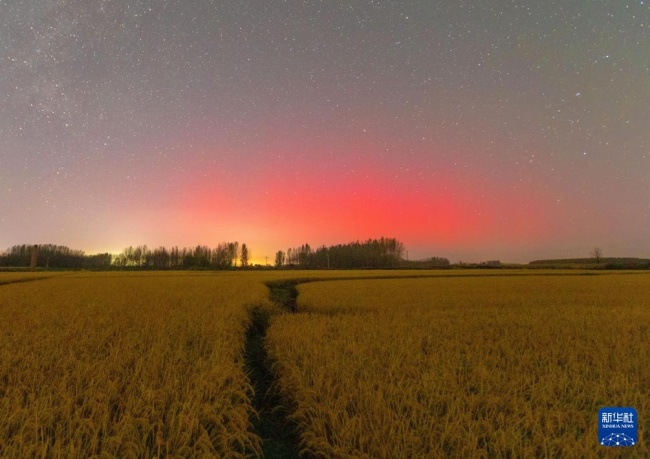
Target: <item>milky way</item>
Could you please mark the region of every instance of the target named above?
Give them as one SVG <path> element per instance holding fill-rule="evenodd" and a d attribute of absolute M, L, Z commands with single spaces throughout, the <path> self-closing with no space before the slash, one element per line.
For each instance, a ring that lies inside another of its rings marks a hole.
<path fill-rule="evenodd" d="M 586 256 L 593 247 L 601 247 L 605 256 L 650 256 L 650 8 L 644 1 L 365 1 L 343 2 L 299 1 L 243 1 L 9 0 L 0 3 L 0 249 L 19 243 L 55 243 L 89 251 L 118 251 L 129 245 L 214 245 L 227 239 L 247 242 L 257 259 L 305 242 L 316 245 L 387 236 L 403 240 L 412 257 L 439 256 L 470 261 L 498 258 L 507 261 Z"/>

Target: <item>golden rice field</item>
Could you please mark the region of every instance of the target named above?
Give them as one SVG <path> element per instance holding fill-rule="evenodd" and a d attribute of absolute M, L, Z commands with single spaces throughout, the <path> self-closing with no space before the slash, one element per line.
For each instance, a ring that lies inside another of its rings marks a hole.
<path fill-rule="evenodd" d="M 58 457 L 63 458 L 110 457 L 129 458 L 172 457 L 235 457 L 255 455 L 260 451 L 260 438 L 251 431 L 251 388 L 243 367 L 242 356 L 245 332 L 249 319 L 247 304 L 266 301 L 267 291 L 263 284 L 238 273 L 176 274 L 105 273 L 66 275 L 44 280 L 3 285 L 0 289 L 0 428 L 0 456 L 14 458 Z"/>
<path fill-rule="evenodd" d="M 534 271 L 452 271 L 363 271 L 31 273 L 0 272 L 0 440 L 0 458 L 55 458 L 258 457 L 267 441 L 252 425 L 258 414 L 252 404 L 254 384 L 245 360 L 246 332 L 253 319 L 252 309 L 273 314 L 264 339 L 276 388 L 297 427 L 300 452 L 306 457 L 341 458 L 464 457 L 650 457 L 650 448 L 644 440 L 650 428 L 650 275 L 643 273 L 599 273 L 595 275 Z M 597 413 L 602 406 L 633 406 L 639 414 L 639 444 L 628 449 L 603 448 L 597 442 Z M 264 282 L 301 278 L 315 281 L 299 285 L 298 312 L 293 314 L 271 306 Z"/>
<path fill-rule="evenodd" d="M 274 316 L 265 339 L 283 395 L 291 404 L 293 417 L 299 427 L 302 452 L 318 457 L 361 458 L 432 457 L 492 458 L 501 457 L 650 457 L 650 447 L 644 439 L 650 429 L 650 274 L 606 273 L 598 275 L 536 275 L 330 281 L 299 285 L 299 313 Z M 604 448 L 597 443 L 597 411 L 604 406 L 635 406 L 639 417 L 639 444 L 630 448 Z"/>

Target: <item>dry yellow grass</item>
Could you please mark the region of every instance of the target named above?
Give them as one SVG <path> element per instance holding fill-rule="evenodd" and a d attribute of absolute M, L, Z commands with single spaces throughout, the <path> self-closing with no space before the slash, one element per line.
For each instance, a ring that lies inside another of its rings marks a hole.
<path fill-rule="evenodd" d="M 243 365 L 244 338 L 249 319 L 247 304 L 266 301 L 267 289 L 254 277 L 234 273 L 206 274 L 169 273 L 153 274 L 128 273 L 78 274 L 33 282 L 1 286 L 0 300 L 0 438 L 0 455 L 4 457 L 51 457 L 74 458 L 99 457 L 235 457 L 258 454 L 261 440 L 250 430 L 251 390 Z"/>
<path fill-rule="evenodd" d="M 267 332 L 267 344 L 284 396 L 294 402 L 294 416 L 300 426 L 303 450 L 320 457 L 373 458 L 414 457 L 609 457 L 620 455 L 650 458 L 650 448 L 645 439 L 650 426 L 650 276 L 646 274 L 607 274 L 587 276 L 454 277 L 430 279 L 362 280 L 312 283 L 300 286 L 301 314 L 276 316 Z M 609 449 L 597 445 L 597 412 L 602 406 L 633 406 L 638 410 L 640 443 L 630 449 Z"/>

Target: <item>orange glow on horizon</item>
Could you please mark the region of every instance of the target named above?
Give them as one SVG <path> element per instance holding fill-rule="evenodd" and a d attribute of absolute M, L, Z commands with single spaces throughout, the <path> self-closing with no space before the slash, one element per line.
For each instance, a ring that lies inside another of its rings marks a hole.
<path fill-rule="evenodd" d="M 195 174 L 180 176 L 174 184 L 173 193 L 162 193 L 152 206 L 131 216 L 128 223 L 128 232 L 115 239 L 144 243 L 151 247 L 164 246 L 190 247 L 198 244 L 213 247 L 224 241 L 246 242 L 253 251 L 252 263 L 265 265 L 267 255 L 271 266 L 276 252 L 307 243 L 315 247 L 383 237 L 394 237 L 424 255 L 441 255 L 445 253 L 475 253 L 491 247 L 518 247 L 545 244 L 556 235 L 557 223 L 550 218 L 552 197 L 531 182 L 491 181 L 477 169 L 470 170 L 442 161 L 428 163 L 423 159 L 411 161 L 408 169 L 378 154 L 379 146 L 367 143 L 349 146 L 355 150 L 348 156 L 326 151 L 269 147 L 264 160 L 258 164 L 239 162 L 235 165 L 200 163 L 194 164 Z M 433 151 L 431 157 L 446 158 L 464 152 L 451 151 Z M 219 155 L 219 150 L 200 154 L 206 158 Z M 328 156 L 328 161 L 314 165 L 314 160 Z M 298 152 L 292 158 L 288 151 Z"/>

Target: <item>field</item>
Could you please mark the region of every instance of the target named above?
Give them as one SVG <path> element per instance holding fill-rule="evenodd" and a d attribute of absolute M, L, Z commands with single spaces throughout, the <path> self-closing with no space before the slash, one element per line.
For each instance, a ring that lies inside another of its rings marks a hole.
<path fill-rule="evenodd" d="M 266 338 L 284 396 L 293 401 L 293 416 L 300 427 L 303 450 L 319 457 L 595 457 L 622 452 L 597 445 L 597 413 L 602 406 L 635 406 L 641 419 L 640 438 L 650 429 L 650 309 L 650 276 L 643 274 L 609 274 L 594 276 L 504 276 L 363 280 L 310 283 L 299 287 L 299 314 L 279 316 L 272 323 Z M 650 457 L 650 448 L 642 441 L 631 450 L 638 457 Z"/>
<path fill-rule="evenodd" d="M 650 275 L 642 273 L 584 273 L 577 271 L 352 271 L 51 273 L 0 273 L 0 457 L 239 457 L 274 456 L 266 434 L 259 430 L 266 417 L 282 415 L 281 428 L 296 428 L 295 451 L 306 457 L 585 457 L 650 456 L 650 449 L 644 440 L 650 427 L 650 297 Z M 633 406 L 639 414 L 639 444 L 631 448 L 603 448 L 597 442 L 597 413 L 602 406 Z M 275 282 L 275 297 L 289 307 L 297 284 L 297 310 L 293 312 L 271 305 L 267 282 Z M 277 393 L 283 409 L 260 409 L 255 400 L 268 392 Z M 247 361 L 254 333 L 263 347 L 258 364 Z M 271 391 L 258 383 L 268 377 Z M 253 365 L 266 365 L 261 374 Z"/>
<path fill-rule="evenodd" d="M 249 321 L 247 303 L 265 301 L 266 289 L 262 284 L 236 274 L 189 275 L 182 273 L 153 275 L 109 273 L 105 274 L 76 274 L 36 281 L 1 286 L 0 309 L 3 319 L 0 328 L 0 455 L 7 457 L 150 457 L 174 455 L 179 457 L 251 455 L 259 452 L 260 440 L 250 428 L 252 390 L 243 368 L 244 335 Z"/>

